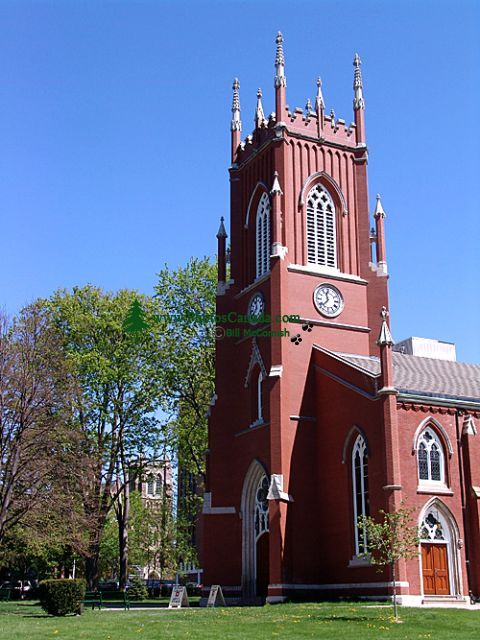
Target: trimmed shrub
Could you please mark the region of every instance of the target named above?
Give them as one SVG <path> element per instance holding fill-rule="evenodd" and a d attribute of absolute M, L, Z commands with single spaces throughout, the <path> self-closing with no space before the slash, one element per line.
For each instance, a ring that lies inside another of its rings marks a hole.
<path fill-rule="evenodd" d="M 41 582 L 39 586 L 39 597 L 42 608 L 48 613 L 55 616 L 64 616 L 68 614 L 80 614 L 82 611 L 82 602 L 85 596 L 86 586 L 85 581 L 80 579 L 49 579 Z"/>
<path fill-rule="evenodd" d="M 128 589 L 128 596 L 129 600 L 134 601 L 140 601 L 146 599 L 148 596 L 148 591 L 143 580 L 137 576 L 131 577 L 130 585 Z"/>

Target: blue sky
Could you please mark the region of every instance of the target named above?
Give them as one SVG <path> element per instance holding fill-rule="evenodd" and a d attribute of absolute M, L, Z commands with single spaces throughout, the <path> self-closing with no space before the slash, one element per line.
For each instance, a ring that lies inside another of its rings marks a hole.
<path fill-rule="evenodd" d="M 314 98 L 316 77 L 321 74 L 327 111 L 333 107 L 337 116 L 352 121 L 353 54 L 358 50 L 363 62 L 371 210 L 379 191 L 387 214 L 387 253 L 389 258 L 392 330 L 397 341 L 412 334 L 455 341 L 460 359 L 480 362 L 479 203 L 480 3 L 475 0 L 376 2 L 370 0 L 314 2 L 255 1 L 153 2 L 2 2 L 0 6 L 0 249 L 0 305 L 13 314 L 25 303 L 61 287 L 93 283 L 111 290 L 129 286 L 151 294 L 156 274 L 165 262 L 174 267 L 185 263 L 191 255 L 214 254 L 219 216 L 228 214 L 229 127 L 232 77 L 240 77 L 244 136 L 252 125 L 257 86 L 263 88 L 265 111 L 273 111 L 274 41 L 278 28 L 284 32 L 289 106 L 304 106 L 307 98 Z"/>

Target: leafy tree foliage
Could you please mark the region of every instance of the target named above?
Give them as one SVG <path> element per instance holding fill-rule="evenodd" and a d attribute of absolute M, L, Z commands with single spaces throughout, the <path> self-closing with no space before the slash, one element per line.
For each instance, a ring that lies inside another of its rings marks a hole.
<path fill-rule="evenodd" d="M 412 514 L 416 509 L 408 508 L 403 501 L 398 510 L 390 512 L 379 510 L 381 521 L 377 522 L 372 516 L 360 516 L 358 527 L 366 532 L 368 551 L 364 555 L 369 556 L 372 564 L 382 567 L 390 567 L 393 584 L 394 619 L 398 621 L 398 614 L 396 584 L 396 563 L 402 559 L 408 560 L 418 555 L 419 538 L 417 525 L 412 520 Z"/>
<path fill-rule="evenodd" d="M 130 495 L 130 515 L 128 524 L 129 532 L 129 566 L 135 565 L 146 566 L 149 571 L 154 569 L 159 572 L 161 578 L 172 577 L 176 570 L 176 555 L 175 534 L 173 518 L 172 497 L 165 492 L 159 499 L 149 500 L 142 497 L 139 491 L 132 491 Z M 113 578 L 117 576 L 120 558 L 119 539 L 119 525 L 114 513 L 110 512 L 108 516 L 102 533 L 99 562 L 99 572 L 102 577 Z"/>
<path fill-rule="evenodd" d="M 52 489 L 61 461 L 69 449 L 69 421 L 68 404 L 70 381 L 69 372 L 64 359 L 60 337 L 52 322 L 51 314 L 39 304 L 33 304 L 23 310 L 11 325 L 4 317 L 0 318 L 0 544 L 12 529 L 23 524 L 34 509 L 38 512 L 51 506 L 57 499 Z"/>
<path fill-rule="evenodd" d="M 78 446 L 79 464 L 72 468 L 70 478 L 66 479 L 73 501 L 81 510 L 79 522 L 74 531 L 73 539 L 77 551 L 85 558 L 87 580 L 91 589 L 98 580 L 98 563 L 101 535 L 109 510 L 125 489 L 132 461 L 144 461 L 157 444 L 158 420 L 154 415 L 158 405 L 158 371 L 160 367 L 156 323 L 148 320 L 153 311 L 149 298 L 124 289 L 112 295 L 90 285 L 82 288 L 74 288 L 73 292 L 59 291 L 47 303 L 62 337 L 63 347 L 76 380 L 76 385 L 72 405 L 72 414 L 80 435 Z M 126 578 L 127 549 L 123 549 L 123 582 Z M 141 327 L 137 321 L 132 332 L 132 312 L 138 319 L 139 311 L 141 305 Z"/>
<path fill-rule="evenodd" d="M 164 433 L 165 441 L 171 449 L 178 462 L 178 471 L 180 489 L 177 517 L 177 547 L 181 558 L 186 561 L 194 559 L 193 541 L 195 521 L 201 501 L 200 495 L 205 476 L 205 454 L 207 447 L 208 410 L 214 393 L 214 380 L 216 289 L 216 265 L 207 258 L 199 259 L 192 258 L 185 267 L 172 271 L 166 267 L 159 273 L 155 298 L 163 339 L 162 351 L 164 355 L 163 382 L 165 392 L 162 399 L 162 407 L 169 418 Z"/>

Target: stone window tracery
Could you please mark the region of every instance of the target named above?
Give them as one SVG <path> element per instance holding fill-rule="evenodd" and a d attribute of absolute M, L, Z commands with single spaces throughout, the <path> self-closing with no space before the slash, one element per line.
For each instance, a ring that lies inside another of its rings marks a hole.
<path fill-rule="evenodd" d="M 366 444 L 362 435 L 358 435 L 352 450 L 352 478 L 354 522 L 355 555 L 367 552 L 367 544 L 366 531 L 358 528 L 358 522 L 360 517 L 369 515 L 368 469 L 368 458 Z"/>
<path fill-rule="evenodd" d="M 270 201 L 267 193 L 262 193 L 257 210 L 256 223 L 256 278 L 260 277 L 270 270 Z"/>
<path fill-rule="evenodd" d="M 430 482 L 445 483 L 445 460 L 443 447 L 438 436 L 432 428 L 428 427 L 420 434 L 418 442 L 417 452 L 418 466 L 418 472 L 419 482 Z"/>
<path fill-rule="evenodd" d="M 269 532 L 268 507 L 268 499 L 267 499 L 269 487 L 269 482 L 267 476 L 263 475 L 257 486 L 255 497 L 255 537 L 256 541 L 264 532 Z"/>
<path fill-rule="evenodd" d="M 307 198 L 306 216 L 307 230 L 307 260 L 308 264 L 337 268 L 336 231 L 335 206 L 329 192 L 320 184 L 318 184 L 309 191 Z"/>
<path fill-rule="evenodd" d="M 446 537 L 444 527 L 436 510 L 432 509 L 427 512 L 420 526 L 420 536 L 421 540 L 430 541 L 445 541 Z"/>

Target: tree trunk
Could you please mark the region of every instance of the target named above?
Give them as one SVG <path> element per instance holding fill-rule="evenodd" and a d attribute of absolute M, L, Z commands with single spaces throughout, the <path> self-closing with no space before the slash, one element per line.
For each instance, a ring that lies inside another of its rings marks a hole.
<path fill-rule="evenodd" d="M 130 500 L 130 494 L 129 479 L 127 476 L 121 494 L 119 497 L 119 503 L 117 511 L 117 516 L 119 535 L 119 584 L 120 590 L 124 591 L 126 589 L 128 577 L 128 527 Z"/>
<path fill-rule="evenodd" d="M 85 563 L 86 580 L 88 585 L 88 590 L 95 590 L 98 584 L 99 575 L 98 574 L 98 561 L 99 547 L 97 542 L 91 547 L 91 554 L 86 558 Z"/>
<path fill-rule="evenodd" d="M 396 621 L 398 621 L 397 597 L 396 584 L 396 577 L 395 562 L 393 562 L 392 564 L 392 568 L 393 590 L 393 598 L 394 616 Z"/>

